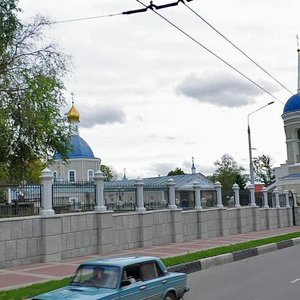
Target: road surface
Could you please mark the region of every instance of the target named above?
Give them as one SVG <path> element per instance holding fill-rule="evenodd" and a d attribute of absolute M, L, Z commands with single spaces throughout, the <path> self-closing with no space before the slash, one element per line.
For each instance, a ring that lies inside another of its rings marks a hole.
<path fill-rule="evenodd" d="M 188 284 L 190 290 L 183 299 L 188 300 L 300 300 L 300 245 L 295 246 L 235 262 L 194 273 L 188 275 Z"/>

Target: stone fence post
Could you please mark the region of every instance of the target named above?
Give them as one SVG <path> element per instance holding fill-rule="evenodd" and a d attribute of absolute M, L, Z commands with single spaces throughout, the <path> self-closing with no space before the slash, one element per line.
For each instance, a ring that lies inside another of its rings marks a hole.
<path fill-rule="evenodd" d="M 222 199 L 222 186 L 220 182 L 216 182 L 214 185 L 215 189 L 216 189 L 217 197 L 217 207 L 219 208 L 223 208 Z"/>
<path fill-rule="evenodd" d="M 7 193 L 7 203 L 10 204 L 12 203 L 11 190 L 11 188 L 8 188 Z"/>
<path fill-rule="evenodd" d="M 250 192 L 250 206 L 256 206 L 255 199 L 255 186 L 253 184 L 249 184 L 251 185 L 248 185 L 248 188 Z"/>
<path fill-rule="evenodd" d="M 268 193 L 266 187 L 263 187 L 261 191 L 262 191 L 263 195 L 263 208 L 269 208 L 268 201 Z"/>
<path fill-rule="evenodd" d="M 239 188 L 238 184 L 235 183 L 232 188 L 234 192 L 235 206 L 235 207 L 239 208 L 241 207 L 240 203 L 240 199 L 239 192 L 240 188 Z"/>
<path fill-rule="evenodd" d="M 41 206 L 40 215 L 45 216 L 51 216 L 55 214 L 55 213 L 52 206 L 52 186 L 53 176 L 51 171 L 47 168 L 45 168 L 41 173 L 40 177 L 42 182 L 41 199 Z"/>
<path fill-rule="evenodd" d="M 295 190 L 292 189 L 291 191 L 293 196 L 293 199 L 294 207 L 298 207 L 297 202 L 297 195 L 295 191 Z"/>
<path fill-rule="evenodd" d="M 201 197 L 200 184 L 199 182 L 195 182 L 194 181 L 193 186 L 195 197 L 195 208 L 196 210 L 200 210 L 202 209 L 201 202 Z"/>
<path fill-rule="evenodd" d="M 279 191 L 276 187 L 273 192 L 275 196 L 275 206 L 276 208 L 280 208 L 279 197 Z"/>
<path fill-rule="evenodd" d="M 107 211 L 107 207 L 105 206 L 104 199 L 104 181 L 105 177 L 103 173 L 99 170 L 95 172 L 94 177 L 95 182 L 96 186 L 96 205 L 94 209 L 95 211 L 99 211 L 99 212 L 103 211 Z"/>
<path fill-rule="evenodd" d="M 285 200 L 287 210 L 288 220 L 288 226 L 290 227 L 294 225 L 293 218 L 293 209 L 291 209 L 289 196 L 289 192 L 288 190 L 284 190 Z"/>
<path fill-rule="evenodd" d="M 176 203 L 175 202 L 176 198 L 175 191 L 175 185 L 176 185 L 174 180 L 171 178 L 167 181 L 167 185 L 169 189 L 169 203 L 168 208 L 171 209 L 177 209 Z"/>
<path fill-rule="evenodd" d="M 285 196 L 285 205 L 286 207 L 290 207 L 289 197 L 289 193 L 288 190 L 284 190 L 284 192 L 283 192 Z"/>
<path fill-rule="evenodd" d="M 139 212 L 143 212 L 147 210 L 146 209 L 144 206 L 144 184 L 142 180 L 142 179 L 139 178 L 135 181 L 134 186 L 136 187 L 137 191 L 137 209 L 135 209 Z"/>

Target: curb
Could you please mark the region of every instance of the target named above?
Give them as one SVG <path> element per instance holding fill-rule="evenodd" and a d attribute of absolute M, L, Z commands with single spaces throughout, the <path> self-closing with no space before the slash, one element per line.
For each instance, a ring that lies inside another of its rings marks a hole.
<path fill-rule="evenodd" d="M 277 243 L 273 243 L 248 249 L 220 255 L 212 257 L 201 259 L 194 262 L 186 263 L 173 266 L 168 268 L 168 271 L 173 272 L 182 272 L 188 274 L 199 271 L 211 268 L 212 267 L 229 263 L 236 261 L 245 259 L 267 253 L 279 250 L 300 244 L 300 236 L 299 238 L 295 238 L 288 240 L 282 241 Z"/>

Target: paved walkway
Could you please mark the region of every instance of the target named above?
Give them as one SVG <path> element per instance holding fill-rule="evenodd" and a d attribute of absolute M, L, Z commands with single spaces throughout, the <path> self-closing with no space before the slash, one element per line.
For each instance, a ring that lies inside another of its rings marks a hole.
<path fill-rule="evenodd" d="M 87 260 L 98 259 L 103 257 L 124 256 L 138 256 L 147 255 L 161 257 L 165 257 L 176 256 L 205 249 L 242 242 L 252 240 L 293 232 L 300 231 L 300 226 L 294 226 L 296 227 L 291 227 L 272 230 L 246 233 L 233 235 L 225 237 L 218 237 L 201 240 L 197 240 L 180 243 L 175 243 L 147 248 L 140 248 L 130 249 L 126 251 L 122 251 L 108 255 L 93 255 L 64 260 L 59 262 L 43 263 L 14 267 L 5 269 L 0 269 L 0 290 L 13 289 L 17 287 L 28 285 L 44 281 L 55 280 L 72 275 L 80 263 Z"/>

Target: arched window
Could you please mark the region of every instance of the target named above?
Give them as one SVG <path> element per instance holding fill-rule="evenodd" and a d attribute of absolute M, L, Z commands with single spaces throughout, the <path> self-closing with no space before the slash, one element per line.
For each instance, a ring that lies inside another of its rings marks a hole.
<path fill-rule="evenodd" d="M 90 181 L 93 179 L 94 175 L 94 171 L 90 169 L 90 170 L 87 171 L 87 180 Z"/>
<path fill-rule="evenodd" d="M 75 182 L 76 180 L 76 171 L 74 170 L 69 170 L 68 173 L 68 178 L 69 182 Z"/>

